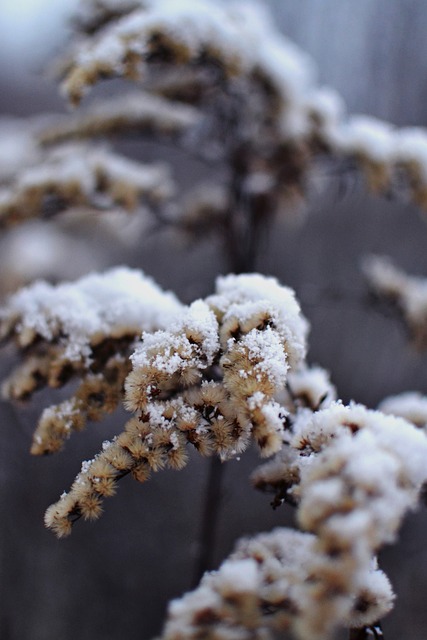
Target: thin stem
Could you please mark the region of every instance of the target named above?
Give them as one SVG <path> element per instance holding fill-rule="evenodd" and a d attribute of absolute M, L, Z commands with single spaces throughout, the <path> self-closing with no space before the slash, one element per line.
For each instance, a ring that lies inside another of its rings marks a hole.
<path fill-rule="evenodd" d="M 202 517 L 198 551 L 193 582 L 193 587 L 197 586 L 203 574 L 208 570 L 212 568 L 217 529 L 217 524 L 221 503 L 224 466 L 218 457 L 214 456 L 211 460 L 209 466 L 207 484 L 205 492 L 205 498 Z"/>
<path fill-rule="evenodd" d="M 247 193 L 245 186 L 245 180 L 247 176 L 247 162 L 248 150 L 242 145 L 230 159 L 232 171 L 232 177 L 230 185 L 230 198 L 228 215 L 223 230 L 223 238 L 225 250 L 229 264 L 235 274 L 250 272 L 254 270 L 261 238 L 269 219 L 269 201 L 257 201 Z M 216 546 L 217 523 L 221 506 L 222 488 L 224 471 L 222 463 L 217 457 L 213 457 L 210 462 L 202 519 L 197 558 L 196 559 L 193 586 L 197 586 L 203 574 L 208 570 L 212 568 L 214 551 Z"/>

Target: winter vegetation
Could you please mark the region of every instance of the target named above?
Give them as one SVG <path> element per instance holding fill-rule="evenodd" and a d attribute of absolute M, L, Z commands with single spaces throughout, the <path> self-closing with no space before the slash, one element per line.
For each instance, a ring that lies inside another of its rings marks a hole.
<path fill-rule="evenodd" d="M 78 520 L 97 520 L 124 475 L 143 483 L 162 468 L 181 469 L 189 462 L 189 449 L 212 459 L 210 482 L 220 484 L 220 466 L 254 445 L 263 461 L 252 473 L 253 488 L 273 495 L 273 507 L 295 510 L 295 528 L 281 526 L 240 540 L 216 571 L 204 573 L 194 590 L 171 602 L 161 635 L 162 639 L 267 640 L 286 636 L 302 640 L 328 640 L 344 628 L 352 640 L 382 637 L 381 620 L 396 604 L 393 588 L 378 563 L 379 550 L 396 539 L 405 515 L 416 508 L 427 481 L 427 398 L 415 391 L 385 398 L 377 408 L 344 402 L 325 368 L 312 365 L 307 355 L 309 326 L 292 289 L 269 276 L 253 272 L 267 227 L 301 209 L 321 166 L 360 172 L 367 190 L 427 209 L 427 131 L 413 127 L 402 129 L 368 116 L 348 116 L 339 94 L 318 84 L 312 59 L 280 34 L 260 3 L 192 0 L 85 0 L 77 13 L 75 42 L 56 65 L 63 95 L 75 109 L 70 115 L 48 115 L 27 120 L 9 119 L 0 123 L 0 223 L 5 245 L 20 248 L 2 255 L 3 291 L 27 285 L 6 296 L 0 311 L 0 341 L 16 348 L 15 365 L 2 382 L 2 397 L 14 402 L 31 399 L 41 389 L 61 390 L 58 401 L 42 410 L 30 444 L 32 455 L 52 454 L 65 448 L 73 434 L 123 406 L 130 415 L 93 458 L 85 461 L 71 486 L 46 511 L 45 524 L 59 539 L 69 536 Z M 63 283 L 30 278 L 52 276 L 59 260 L 76 246 L 68 227 L 52 229 L 43 222 L 65 218 L 84 235 L 94 217 L 118 243 L 166 228 L 195 242 L 209 233 L 220 241 L 231 274 L 217 277 L 213 292 L 186 305 L 138 269 L 120 266 L 72 280 L 65 268 Z M 370 291 L 397 311 L 418 349 L 427 344 L 427 286 L 425 278 L 407 275 L 387 258 L 370 255 L 361 265 Z M 142 162 L 128 156 L 119 143 L 126 139 L 167 143 L 212 167 L 212 179 L 184 189 L 175 176 L 173 162 Z M 96 84 L 112 78 L 130 81 L 133 90 L 85 103 Z M 217 506 L 208 493 L 206 510 L 215 513 Z"/>

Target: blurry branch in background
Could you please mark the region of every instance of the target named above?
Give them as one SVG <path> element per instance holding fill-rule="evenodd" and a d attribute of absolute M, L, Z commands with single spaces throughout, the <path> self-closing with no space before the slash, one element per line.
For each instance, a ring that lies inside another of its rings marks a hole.
<path fill-rule="evenodd" d="M 206 231 L 217 233 L 222 239 L 230 267 L 235 273 L 254 269 L 260 239 L 276 215 L 293 212 L 310 191 L 310 178 L 316 173 L 319 161 L 334 162 L 346 172 L 350 163 L 365 175 L 369 187 L 377 193 L 394 194 L 425 206 L 427 177 L 427 134 L 418 128 L 398 129 L 368 116 L 347 117 L 340 97 L 330 89 L 317 86 L 312 59 L 279 34 L 262 8 L 251 4 L 175 3 L 165 0 L 158 2 L 88 3 L 81 8 L 77 25 L 82 33 L 72 52 L 62 61 L 63 92 L 75 105 L 97 83 L 110 77 L 129 78 L 139 88 L 120 97 L 97 100 L 73 116 L 45 118 L 32 131 L 18 133 L 19 144 L 13 149 L 12 166 L 24 158 L 28 176 L 6 175 L 1 196 L 3 225 L 16 223 L 30 194 L 31 215 L 46 215 L 84 203 L 98 210 L 113 205 L 136 210 L 141 198 L 150 205 L 140 213 L 146 217 L 149 209 L 158 223 L 182 228 L 196 238 Z M 113 142 L 131 136 L 133 140 L 166 141 L 194 157 L 228 169 L 220 185 L 215 175 L 205 188 L 206 179 L 195 185 L 185 194 L 174 193 L 174 201 L 151 203 L 142 170 L 108 151 L 91 150 L 89 139 L 112 137 Z M 52 164 L 57 172 L 72 173 L 67 181 L 55 184 L 47 177 Z M 95 186 L 88 189 L 86 174 L 95 173 Z M 89 147 L 63 145 L 83 138 Z M 200 197 L 205 189 L 215 190 L 217 197 Z M 5 154 L 10 155 L 11 147 L 7 140 Z M 75 155 L 75 169 L 68 166 Z"/>
<path fill-rule="evenodd" d="M 198 112 L 190 106 L 177 102 L 170 101 L 147 92 L 139 92 L 127 93 L 123 96 L 96 101 L 89 106 L 84 113 L 77 114 L 73 117 L 65 117 L 41 133 L 39 141 L 43 144 L 54 144 L 75 138 L 90 138 L 124 134 L 131 134 L 150 135 L 158 141 L 163 137 L 178 137 L 183 135 L 186 130 L 198 123 Z"/>
<path fill-rule="evenodd" d="M 146 165 L 123 158 L 103 148 L 72 144 L 53 149 L 39 159 L 38 165 L 22 169 L 11 187 L 5 187 L 0 192 L 0 226 L 7 227 L 31 218 L 49 218 L 72 208 L 82 208 L 96 210 L 110 210 L 116 206 L 132 212 L 144 199 L 153 206 L 171 197 L 173 191 L 167 168 L 163 165 Z"/>
<path fill-rule="evenodd" d="M 277 214 L 292 213 L 310 192 L 310 178 L 317 172 L 319 160 L 334 162 L 346 172 L 350 163 L 365 174 L 369 187 L 378 193 L 395 194 L 424 206 L 426 201 L 427 167 L 427 134 L 418 128 L 398 129 L 368 116 L 346 117 L 342 100 L 333 90 L 317 86 L 313 61 L 276 31 L 269 16 L 256 5 L 244 3 L 216 4 L 206 1 L 196 3 L 163 1 L 157 2 L 90 2 L 82 5 L 75 25 L 82 33 L 72 52 L 62 60 L 63 92 L 75 105 L 97 83 L 110 77 L 126 78 L 137 84 L 137 89 L 120 97 L 97 100 L 70 117 L 48 116 L 28 126 L 16 122 L 0 144 L 0 174 L 3 184 L 0 194 L 0 216 L 3 227 L 33 216 L 48 216 L 83 204 L 98 211 L 113 206 L 130 210 L 140 209 L 141 200 L 148 205 L 137 214 L 144 219 L 150 211 L 157 224 L 179 228 L 198 239 L 201 233 L 214 232 L 222 239 L 231 270 L 238 272 L 253 270 L 263 235 Z M 157 174 L 164 190 L 154 188 L 155 172 L 106 149 L 99 150 L 97 138 L 114 140 L 129 139 L 164 141 L 195 157 L 226 169 L 225 180 L 196 183 L 186 194 L 171 193 L 165 174 Z M 72 140 L 86 141 L 84 146 L 72 145 Z M 26 171 L 13 172 L 10 167 L 26 167 Z M 148 225 L 142 224 L 140 234 Z"/>
<path fill-rule="evenodd" d="M 395 266 L 388 257 L 370 256 L 363 261 L 362 267 L 367 281 L 372 293 L 380 299 L 390 303 L 404 322 L 416 347 L 420 349 L 425 349 L 427 345 L 427 278 L 419 276 L 410 276 Z"/>

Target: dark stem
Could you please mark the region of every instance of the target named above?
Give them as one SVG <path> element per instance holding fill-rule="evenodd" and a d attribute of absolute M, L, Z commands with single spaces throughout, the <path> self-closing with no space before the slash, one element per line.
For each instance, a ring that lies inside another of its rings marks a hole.
<path fill-rule="evenodd" d="M 230 163 L 232 172 L 228 213 L 225 219 L 226 224 L 223 230 L 224 247 L 228 263 L 233 273 L 238 274 L 254 271 L 259 245 L 259 235 L 262 231 L 261 218 L 266 216 L 265 206 L 261 212 L 256 202 L 245 186 L 248 174 L 250 152 L 243 143 L 230 155 Z"/>
<path fill-rule="evenodd" d="M 229 210 L 222 230 L 223 234 L 224 248 L 229 266 L 235 274 L 253 272 L 261 240 L 270 219 L 270 198 L 259 198 L 248 192 L 246 181 L 249 172 L 250 160 L 250 149 L 243 143 L 235 148 L 229 157 L 232 174 L 230 185 Z M 222 489 L 224 470 L 219 458 L 213 457 L 210 463 L 202 518 L 202 522 L 193 585 L 197 586 L 204 572 L 212 568 L 213 556 L 216 544 L 217 523 L 221 505 Z"/>
<path fill-rule="evenodd" d="M 255 263 L 257 242 L 255 219 L 250 202 L 246 201 L 243 187 L 245 175 L 239 159 L 233 165 L 233 176 L 230 188 L 230 206 L 223 232 L 224 245 L 229 266 L 235 274 L 252 271 Z M 207 485 L 205 490 L 203 510 L 193 583 L 193 587 L 197 586 L 203 574 L 208 570 L 213 568 L 213 559 L 216 542 L 217 525 L 221 504 L 224 466 L 218 457 L 214 456 L 210 461 L 208 474 Z"/>
<path fill-rule="evenodd" d="M 193 581 L 193 589 L 198 585 L 203 574 L 213 566 L 213 558 L 215 547 L 217 524 L 221 503 L 224 468 L 223 464 L 218 457 L 214 456 L 210 461 L 208 472 L 207 485 L 205 490 L 203 510 L 198 550 Z"/>
<path fill-rule="evenodd" d="M 229 209 L 225 224 L 222 230 L 223 234 L 224 247 L 229 265 L 235 274 L 251 272 L 254 270 L 261 239 L 270 220 L 270 199 L 255 197 L 247 191 L 245 184 L 248 173 L 250 150 L 243 144 L 230 155 L 230 163 L 232 171 L 230 190 Z M 223 465 L 218 457 L 213 457 L 210 463 L 204 501 L 201 528 L 193 583 L 194 587 L 198 585 L 201 577 L 208 570 L 213 568 L 213 557 L 216 544 L 217 523 L 221 506 L 222 490 L 224 471 Z"/>
<path fill-rule="evenodd" d="M 218 521 L 221 505 L 223 477 L 224 473 L 223 465 L 217 456 L 213 456 L 209 462 L 207 483 L 205 488 L 203 510 L 192 584 L 192 588 L 197 587 L 204 573 L 213 567 L 213 557 L 216 544 L 216 537 Z M 223 238 L 228 261 L 234 273 L 244 272 L 246 265 L 246 253 L 241 246 L 240 220 L 236 220 L 235 205 L 239 188 L 239 179 L 234 176 L 231 192 L 231 201 L 229 214 L 226 219 L 226 224 L 223 230 Z"/>

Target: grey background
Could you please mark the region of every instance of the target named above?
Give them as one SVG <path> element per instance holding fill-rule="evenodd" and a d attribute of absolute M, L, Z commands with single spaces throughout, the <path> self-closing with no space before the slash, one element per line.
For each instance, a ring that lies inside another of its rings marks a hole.
<path fill-rule="evenodd" d="M 158 473 L 146 486 L 123 480 L 116 498 L 106 502 L 104 516 L 96 525 L 79 524 L 70 539 L 58 542 L 42 525 L 43 510 L 68 487 L 84 458 L 90 458 L 104 439 L 119 430 L 125 418 L 119 414 L 106 425 L 96 425 L 70 441 L 65 453 L 49 459 L 32 459 L 27 452 L 38 407 L 18 408 L 1 402 L 0 493 L 0 640 L 99 640 L 145 640 L 158 632 L 167 600 L 190 587 L 207 461 L 194 458 L 184 471 Z M 278 221 L 256 268 L 261 272 L 278 276 L 282 282 L 295 287 L 312 326 L 310 360 L 329 368 L 344 400 L 354 398 L 373 407 L 385 395 L 409 389 L 427 392 L 427 356 L 413 351 L 398 323 L 383 317 L 367 303 L 357 265 L 362 254 L 373 252 L 390 254 L 408 271 L 426 275 L 427 225 L 415 208 L 366 196 L 361 184 L 332 177 L 330 188 L 315 190 L 304 225 Z M 320 81 L 336 88 L 346 100 L 349 111 L 369 113 L 402 125 L 427 125 L 427 4 L 418 0 L 270 0 L 281 29 L 317 59 Z M 407 520 L 397 545 L 384 551 L 381 558 L 398 594 L 395 610 L 384 623 L 386 640 L 423 640 L 427 634 L 427 578 L 426 511 L 422 508 Z M 164 286 L 173 289 L 187 301 L 210 292 L 216 274 L 225 270 L 217 245 L 209 239 L 190 249 L 167 233 L 150 239 L 127 259 L 133 265 L 140 265 Z M 247 479 L 258 458 L 251 452 L 226 465 L 223 507 L 219 524 L 216 564 L 229 552 L 236 537 L 289 522 L 292 517 L 284 508 L 272 513 L 268 497 L 254 494 Z M 5 64 L 0 73 L 0 110 L 4 113 L 24 114 L 63 107 L 52 84 L 36 75 L 21 76 Z M 120 259 L 112 250 L 111 262 Z"/>

